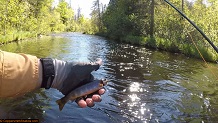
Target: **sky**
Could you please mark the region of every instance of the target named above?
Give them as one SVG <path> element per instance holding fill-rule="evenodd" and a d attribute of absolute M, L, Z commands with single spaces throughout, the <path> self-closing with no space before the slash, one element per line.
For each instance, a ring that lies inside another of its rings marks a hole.
<path fill-rule="evenodd" d="M 73 8 L 75 13 L 76 13 L 79 6 L 81 8 L 81 12 L 85 17 L 89 18 L 91 16 L 89 14 L 91 13 L 91 9 L 93 5 L 93 1 L 96 1 L 94 0 L 65 0 L 66 2 L 71 3 L 71 7 Z M 109 3 L 109 0 L 100 0 L 100 3 L 107 4 Z"/>

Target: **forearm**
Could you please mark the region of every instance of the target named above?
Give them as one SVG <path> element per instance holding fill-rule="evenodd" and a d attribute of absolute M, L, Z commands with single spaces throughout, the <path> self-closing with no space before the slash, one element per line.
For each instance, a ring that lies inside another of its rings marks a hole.
<path fill-rule="evenodd" d="M 48 84 L 50 82 L 45 83 L 47 77 L 44 77 L 47 75 L 45 71 L 45 67 L 46 65 L 42 62 L 35 56 L 24 54 L 19 54 L 2 51 L 0 49 L 0 98 L 17 97 L 25 94 L 34 90 L 38 89 L 44 85 Z M 95 78 L 91 74 L 92 71 L 97 70 L 102 63 L 102 60 L 100 59 L 94 63 L 85 63 L 67 62 L 55 59 L 53 59 L 55 75 L 53 82 L 50 86 L 59 90 L 62 94 L 67 95 L 69 91 L 75 89 L 78 85 L 87 83 L 93 80 Z M 84 107 L 88 106 L 90 107 L 94 106 L 94 102 L 100 102 L 101 100 L 100 96 L 102 94 L 106 91 L 103 88 L 98 91 L 100 95 L 98 95 L 94 95 L 90 98 L 86 100 L 80 100 L 77 102 L 80 107 Z M 48 67 L 51 65 L 49 63 Z"/>
<path fill-rule="evenodd" d="M 45 87 L 41 85 L 47 85 L 49 82 L 44 77 L 48 75 L 47 74 L 44 70 L 44 69 L 46 65 L 44 64 L 35 56 L 24 54 L 19 54 L 2 51 L 0 49 L 0 98 L 3 97 L 13 97 L 25 94 L 41 87 Z M 55 71 L 54 80 L 53 80 L 51 85 L 50 86 L 51 88 L 55 88 L 62 92 L 65 95 L 70 91 L 74 89 L 79 85 L 89 82 L 95 78 L 91 75 L 91 71 L 97 70 L 102 63 L 101 59 L 94 63 L 71 62 L 60 61 L 62 60 L 53 59 L 54 71 Z M 50 68 L 49 65 L 46 67 Z"/>
<path fill-rule="evenodd" d="M 26 93 L 34 90 L 40 88 L 41 84 L 41 78 L 39 74 L 40 72 L 39 71 L 41 70 L 40 63 L 37 57 L 29 55 L 23 54 L 18 54 L 2 51 L 0 51 L 0 97 L 12 97 L 22 95 Z"/>

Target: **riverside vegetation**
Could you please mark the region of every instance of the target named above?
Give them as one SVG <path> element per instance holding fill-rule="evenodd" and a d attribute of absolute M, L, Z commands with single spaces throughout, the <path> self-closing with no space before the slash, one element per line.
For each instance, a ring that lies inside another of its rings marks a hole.
<path fill-rule="evenodd" d="M 81 13 L 82 10 L 79 7 L 76 13 L 65 0 L 60 0 L 56 6 L 53 0 L 34 0 L 36 1 L 28 0 L 1 0 L 0 11 L 0 43 L 4 43 L 10 41 L 14 41 L 27 38 L 34 37 L 41 34 L 48 34 L 52 32 L 61 32 L 66 31 L 77 32 L 81 32 L 89 34 L 98 34 L 109 38 L 118 41 L 141 45 L 147 46 L 152 48 L 165 50 L 171 52 L 182 53 L 188 56 L 199 58 L 201 57 L 194 44 L 196 44 L 203 57 L 208 61 L 217 61 L 218 57 L 217 53 L 212 48 L 205 40 L 201 34 L 172 8 L 162 0 L 111 0 L 107 6 L 100 3 L 100 0 L 95 0 L 93 3 L 91 18 L 85 18 Z M 198 0 L 192 1 L 182 0 L 171 0 L 169 1 L 182 11 L 194 22 L 199 26 L 217 47 L 218 45 L 218 14 L 218 0 Z"/>

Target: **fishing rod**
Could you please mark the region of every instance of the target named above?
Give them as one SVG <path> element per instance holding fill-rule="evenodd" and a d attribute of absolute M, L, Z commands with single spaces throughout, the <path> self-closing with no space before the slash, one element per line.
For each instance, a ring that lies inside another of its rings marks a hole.
<path fill-rule="evenodd" d="M 197 25 L 193 22 L 183 13 L 172 4 L 167 0 L 163 0 L 170 5 L 172 7 L 179 13 L 188 21 L 192 24 L 190 25 L 193 25 L 201 34 L 208 42 L 218 54 L 218 49 L 213 43 L 204 33 Z"/>

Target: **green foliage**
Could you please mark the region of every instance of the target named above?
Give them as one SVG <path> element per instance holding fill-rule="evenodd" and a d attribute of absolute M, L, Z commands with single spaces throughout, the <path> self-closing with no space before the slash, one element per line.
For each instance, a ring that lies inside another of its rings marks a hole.
<path fill-rule="evenodd" d="M 65 0 L 60 0 L 57 6 L 52 6 L 53 0 L 1 0 L 0 9 L 0 43 L 4 43 L 23 39 L 33 37 L 40 34 L 46 34 L 52 32 L 75 31 L 83 32 L 84 33 L 93 34 L 97 32 L 96 24 L 93 23 L 93 20 L 85 18 L 82 15 L 78 20 L 74 20 L 74 12 L 73 10 L 68 4 Z"/>
<path fill-rule="evenodd" d="M 43 34 L 47 33 L 51 31 L 49 24 L 50 24 L 50 21 L 48 21 L 50 17 L 50 13 L 51 7 L 53 1 L 51 0 L 39 0 L 35 1 L 27 0 L 1 0 L 0 11 L 0 19 L 2 20 L 0 23 L 0 34 L 1 40 L 0 42 L 5 42 L 10 41 L 19 40 L 32 37 L 35 37 L 35 35 L 43 33 Z"/>
<path fill-rule="evenodd" d="M 73 10 L 71 9 L 66 1 L 62 0 L 61 0 L 58 5 L 56 10 L 60 15 L 60 16 L 62 23 L 66 25 L 68 22 L 69 24 L 69 21 L 73 18 L 74 14 Z"/>
<path fill-rule="evenodd" d="M 103 22 L 104 28 L 103 32 L 110 38 L 117 40 L 125 41 L 130 43 L 137 44 L 141 44 L 142 41 L 147 43 L 142 43 L 150 47 L 165 50 L 172 52 L 177 52 L 185 54 L 189 56 L 200 58 L 199 53 L 193 43 L 193 41 L 196 42 L 197 46 L 202 54 L 206 60 L 210 61 L 214 61 L 218 60 L 218 55 L 204 39 L 204 37 L 186 20 L 176 11 L 171 7 L 163 1 L 154 1 L 155 3 L 151 2 L 151 0 L 111 0 L 109 5 L 103 15 Z M 206 5 L 202 0 L 196 0 L 196 2 L 192 3 L 185 1 L 183 7 L 181 0 L 170 0 L 170 2 L 174 4 L 179 9 L 183 8 L 185 14 L 199 26 L 212 41 L 218 47 L 218 33 L 217 29 L 218 25 L 218 2 L 215 0 L 208 0 Z M 147 40 L 142 39 L 139 37 L 147 37 Z M 154 9 L 152 5 L 155 5 Z M 154 11 L 154 16 L 153 13 L 153 9 Z"/>
<path fill-rule="evenodd" d="M 129 35 L 127 36 L 122 40 L 128 43 L 140 45 L 144 45 L 149 41 L 147 40 L 151 40 L 147 37 L 137 36 Z"/>
<path fill-rule="evenodd" d="M 103 23 L 106 28 L 108 36 L 108 37 L 119 40 L 125 38 L 125 36 L 129 35 L 142 36 L 148 36 L 149 32 L 149 27 L 150 23 L 149 16 L 150 16 L 149 12 L 150 10 L 149 9 L 150 1 L 146 0 L 115 0 L 111 1 L 106 11 L 103 15 Z"/>
<path fill-rule="evenodd" d="M 21 31 L 19 32 L 15 32 L 5 35 L 0 35 L 0 44 L 2 44 L 6 43 L 10 41 L 14 41 L 21 40 L 28 38 L 36 37 L 37 35 L 37 33 L 35 32 L 31 32 L 31 33 L 26 31 L 24 32 L 25 31 Z"/>

